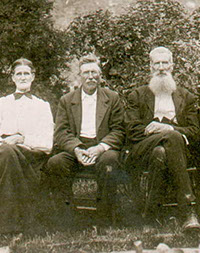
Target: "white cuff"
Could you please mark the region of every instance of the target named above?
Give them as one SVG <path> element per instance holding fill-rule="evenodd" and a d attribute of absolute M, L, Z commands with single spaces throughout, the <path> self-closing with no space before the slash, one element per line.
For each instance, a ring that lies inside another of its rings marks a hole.
<path fill-rule="evenodd" d="M 182 134 L 183 137 L 186 143 L 186 145 L 189 145 L 189 142 L 186 136 L 187 135 Z"/>
<path fill-rule="evenodd" d="M 98 143 L 102 146 L 103 146 L 104 150 L 106 151 L 110 149 L 111 147 L 111 146 L 105 143 L 101 142 L 102 143 Z"/>

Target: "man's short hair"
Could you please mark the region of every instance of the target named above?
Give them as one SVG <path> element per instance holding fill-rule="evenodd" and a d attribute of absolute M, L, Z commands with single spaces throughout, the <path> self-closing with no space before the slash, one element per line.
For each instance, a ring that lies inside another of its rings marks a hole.
<path fill-rule="evenodd" d="M 14 62 L 11 66 L 11 73 L 13 74 L 14 72 L 16 67 L 19 66 L 26 66 L 30 67 L 32 73 L 35 73 L 35 69 L 32 62 L 29 60 L 25 58 L 20 58 L 15 61 Z"/>
<path fill-rule="evenodd" d="M 100 63 L 100 60 L 99 59 L 95 54 L 91 53 L 87 55 L 81 57 L 79 63 L 79 70 L 83 64 L 92 63 L 96 63 L 99 67 L 101 71 Z"/>
<path fill-rule="evenodd" d="M 153 49 L 150 53 L 150 60 L 152 63 L 152 60 L 154 56 L 154 55 L 159 54 L 165 53 L 169 55 L 170 56 L 170 60 L 171 64 L 173 62 L 173 58 L 172 53 L 168 48 L 160 46 L 161 47 L 157 47 Z"/>

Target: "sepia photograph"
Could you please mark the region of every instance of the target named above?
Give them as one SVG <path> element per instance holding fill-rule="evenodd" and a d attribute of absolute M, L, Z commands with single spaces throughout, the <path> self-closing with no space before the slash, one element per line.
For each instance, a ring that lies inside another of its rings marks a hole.
<path fill-rule="evenodd" d="M 0 131 L 0 253 L 176 253 L 200 253 L 200 0 L 13 0 L 1 0 L 0 5 Z"/>

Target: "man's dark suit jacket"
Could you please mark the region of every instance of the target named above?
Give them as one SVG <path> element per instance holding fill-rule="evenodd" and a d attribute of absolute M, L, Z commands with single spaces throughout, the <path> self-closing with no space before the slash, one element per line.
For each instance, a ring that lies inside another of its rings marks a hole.
<path fill-rule="evenodd" d="M 154 109 L 155 97 L 153 93 L 148 86 L 143 86 L 136 89 L 129 95 L 127 109 L 125 119 L 125 123 L 127 131 L 127 136 L 131 143 L 136 143 L 148 137 L 144 133 L 146 126 L 154 120 Z M 194 138 L 197 134 L 199 129 L 199 124 L 197 116 L 197 110 L 196 105 L 195 96 L 185 89 L 181 87 L 177 87 L 176 91 L 172 93 L 172 98 L 174 102 L 176 115 L 177 123 L 166 121 L 166 123 L 171 124 L 174 128 L 176 130 L 187 137 L 189 141 Z"/>
<path fill-rule="evenodd" d="M 112 149 L 116 150 L 120 150 L 122 146 L 124 139 L 124 131 L 123 122 L 124 110 L 117 93 L 106 88 L 102 88 L 98 87 L 97 92 L 97 111 L 96 116 L 97 142 L 103 142 L 111 146 Z M 81 96 L 81 88 L 80 88 L 67 94 L 63 96 L 60 100 L 56 117 L 56 125 L 54 137 L 55 137 L 55 141 L 60 149 L 69 153 L 73 154 L 74 148 L 82 145 L 80 138 L 79 140 L 80 135 L 82 115 Z"/>

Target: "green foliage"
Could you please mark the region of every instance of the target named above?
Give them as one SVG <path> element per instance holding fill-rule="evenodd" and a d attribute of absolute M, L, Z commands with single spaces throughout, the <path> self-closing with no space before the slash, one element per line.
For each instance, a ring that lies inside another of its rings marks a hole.
<path fill-rule="evenodd" d="M 17 58 L 24 57 L 30 59 L 36 68 L 36 79 L 34 89 L 36 94 L 42 94 L 43 98 L 50 99 L 51 95 L 46 93 L 47 89 L 55 92 L 55 82 L 59 81 L 60 71 L 63 67 L 66 61 L 65 57 L 66 47 L 65 38 L 63 33 L 54 29 L 51 17 L 51 11 L 53 7 L 53 3 L 47 0 L 18 0 L 20 1 L 12 0 L 2 0 L 0 3 L 0 19 L 1 17 L 0 28 L 1 32 L 0 37 L 1 44 L 0 49 L 0 77 L 1 87 L 0 87 L 2 94 L 8 93 L 14 86 L 8 80 L 10 66 Z M 62 87 L 61 85 L 56 88 L 56 92 L 59 93 Z"/>
<path fill-rule="evenodd" d="M 167 46 L 173 53 L 175 65 L 174 70 L 174 76 L 178 84 L 183 86 L 197 94 L 200 77 L 199 71 L 200 61 L 200 45 L 199 41 L 200 19 L 200 9 L 189 15 L 183 5 L 173 0 L 138 0 L 137 3 L 131 6 L 122 14 L 115 16 L 109 11 L 98 10 L 88 15 L 75 18 L 66 31 L 62 32 L 55 29 L 52 22 L 51 11 L 53 7 L 51 1 L 45 0 L 9 0 L 2 0 L 0 3 L 0 16 L 1 20 L 0 27 L 0 39 L 1 43 L 0 50 L 0 88 L 1 96 L 11 91 L 14 86 L 8 78 L 9 74 L 9 67 L 15 59 L 25 57 L 33 61 L 36 68 L 36 79 L 33 87 L 35 94 L 43 97 L 53 103 L 53 107 L 57 104 L 58 98 L 67 90 L 67 86 L 76 81 L 77 72 L 76 63 L 80 56 L 91 51 L 96 53 L 100 58 L 102 63 L 103 77 L 109 87 L 124 96 L 131 91 L 133 87 L 147 84 L 149 80 L 149 53 L 151 49 L 157 46 Z M 72 71 L 70 73 L 70 62 Z"/>
<path fill-rule="evenodd" d="M 108 83 L 108 86 L 117 91 L 122 95 L 127 93 L 134 87 L 147 84 L 149 79 L 149 53 L 151 49 L 157 46 L 166 46 L 173 52 L 175 65 L 174 74 L 176 80 L 178 84 L 183 86 L 195 93 L 197 92 L 197 86 L 200 80 L 199 69 L 199 65 L 200 51 L 198 39 L 199 40 L 200 10 L 196 10 L 190 17 L 182 4 L 172 0 L 150 0 L 144 1 L 140 0 L 134 5 L 129 7 L 123 15 L 118 16 L 114 16 L 107 11 L 100 10 L 87 16 L 76 18 L 71 24 L 68 30 L 68 42 L 70 46 L 68 50 L 70 55 L 78 58 L 83 54 L 92 51 L 99 55 L 102 61 L 103 74 Z"/>

